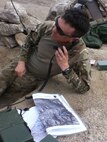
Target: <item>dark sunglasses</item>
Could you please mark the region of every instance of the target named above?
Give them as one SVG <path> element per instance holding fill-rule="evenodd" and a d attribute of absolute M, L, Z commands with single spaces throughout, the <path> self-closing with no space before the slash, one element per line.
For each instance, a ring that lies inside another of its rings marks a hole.
<path fill-rule="evenodd" d="M 55 22 L 55 26 L 56 26 L 58 32 L 61 36 L 72 37 L 72 36 L 65 34 L 60 27 L 58 23 L 58 21 L 59 17 L 57 17 Z"/>

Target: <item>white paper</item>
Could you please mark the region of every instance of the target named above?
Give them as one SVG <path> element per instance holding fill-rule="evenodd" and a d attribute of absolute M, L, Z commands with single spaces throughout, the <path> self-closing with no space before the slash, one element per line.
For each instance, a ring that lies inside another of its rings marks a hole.
<path fill-rule="evenodd" d="M 27 111 L 22 111 L 22 116 L 24 120 L 27 124 L 27 125 L 31 131 L 31 133 L 35 142 L 40 142 L 47 134 L 42 123 L 41 122 L 39 118 L 39 114 L 37 109 L 35 105 L 34 107 L 31 108 Z"/>
<path fill-rule="evenodd" d="M 27 124 L 31 131 L 31 133 L 35 142 L 39 142 L 48 134 L 50 134 L 54 136 L 55 137 L 63 135 L 68 135 L 84 131 L 87 129 L 81 120 L 62 95 L 54 94 L 49 94 L 39 93 L 35 93 L 37 94 L 33 94 L 33 98 L 35 105 L 35 106 L 31 108 L 27 111 L 23 111 L 22 114 L 24 120 Z"/>
<path fill-rule="evenodd" d="M 33 99 L 39 112 L 39 118 L 44 126 L 45 128 L 47 133 L 55 136 L 66 135 L 67 135 L 79 132 L 85 131 L 86 129 L 85 125 L 82 122 L 78 116 L 70 106 L 62 95 L 54 94 L 49 94 L 39 93 L 35 93 L 37 94 L 33 94 Z"/>

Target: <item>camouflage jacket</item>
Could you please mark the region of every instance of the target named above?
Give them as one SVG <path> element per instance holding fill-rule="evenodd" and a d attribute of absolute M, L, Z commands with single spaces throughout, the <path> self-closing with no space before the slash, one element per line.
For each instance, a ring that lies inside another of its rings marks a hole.
<path fill-rule="evenodd" d="M 91 68 L 89 60 L 89 54 L 85 46 L 85 45 L 81 38 L 78 43 L 71 48 L 72 49 L 68 51 L 69 57 L 70 70 L 69 74 L 65 75 L 64 75 L 67 80 L 68 83 L 79 93 L 83 93 L 89 90 L 90 88 L 90 72 Z M 50 36 L 52 31 L 52 27 L 54 26 L 54 22 L 50 21 L 47 21 L 42 24 L 39 24 L 36 29 L 29 34 L 26 40 L 25 46 L 20 50 L 22 50 L 21 53 L 20 60 L 22 60 L 28 63 L 29 58 L 29 56 L 30 58 L 35 51 L 37 55 L 39 51 L 38 49 L 38 45 L 41 40 L 41 39 L 44 35 L 49 37 Z M 60 71 L 52 75 L 57 75 L 55 74 L 61 73 L 61 69 Z M 43 72 L 44 69 L 40 71 L 41 72 Z"/>

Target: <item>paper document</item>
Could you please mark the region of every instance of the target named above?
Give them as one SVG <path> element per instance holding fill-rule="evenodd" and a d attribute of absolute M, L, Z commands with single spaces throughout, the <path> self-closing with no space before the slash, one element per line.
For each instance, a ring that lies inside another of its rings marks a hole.
<path fill-rule="evenodd" d="M 62 95 L 54 94 L 36 93 L 37 94 L 33 94 L 33 98 L 35 105 L 35 107 L 33 107 L 28 111 L 23 114 L 23 117 L 24 119 L 27 123 L 30 129 L 35 141 L 38 142 L 42 139 L 48 134 L 50 134 L 57 137 L 57 136 L 68 135 L 84 131 L 87 129 L 81 120 Z"/>

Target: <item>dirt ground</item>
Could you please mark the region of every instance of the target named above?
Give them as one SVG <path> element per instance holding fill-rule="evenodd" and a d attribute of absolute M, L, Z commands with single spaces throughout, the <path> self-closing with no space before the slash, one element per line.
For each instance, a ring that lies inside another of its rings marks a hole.
<path fill-rule="evenodd" d="M 90 91 L 89 91 L 83 95 L 77 94 L 67 85 L 66 81 L 62 75 L 59 75 L 55 77 L 50 80 L 49 81 L 47 85 L 43 91 L 45 93 L 58 93 L 63 95 L 72 107 L 78 114 L 81 118 L 85 124 L 87 128 L 87 131 L 85 132 L 80 133 L 67 136 L 60 137 L 58 138 L 59 142 L 107 142 L 107 71 L 100 71 L 94 66 L 92 66 L 92 70 L 91 87 Z M 50 7 L 55 0 L 51 2 L 50 0 L 44 0 L 46 1 L 40 0 L 22 0 L 24 1 L 18 0 L 13 0 L 20 3 L 26 8 L 28 12 L 32 14 L 41 20 L 45 19 L 45 17 L 47 14 Z M 10 49 L 5 47 L 0 47 L 0 69 L 8 63 L 18 54 L 19 50 L 19 48 Z M 97 50 L 90 50 L 91 59 L 96 59 L 94 60 L 102 59 L 106 59 L 107 61 L 107 45 L 104 45 L 101 49 Z M 15 106 L 19 108 L 31 107 L 33 104 L 32 100 L 27 100 Z M 8 0 L 0 0 L 0 7 L 3 7 L 5 3 Z M 9 101 L 8 99 L 3 101 L 1 97 L 2 102 L 0 103 L 5 103 Z"/>

